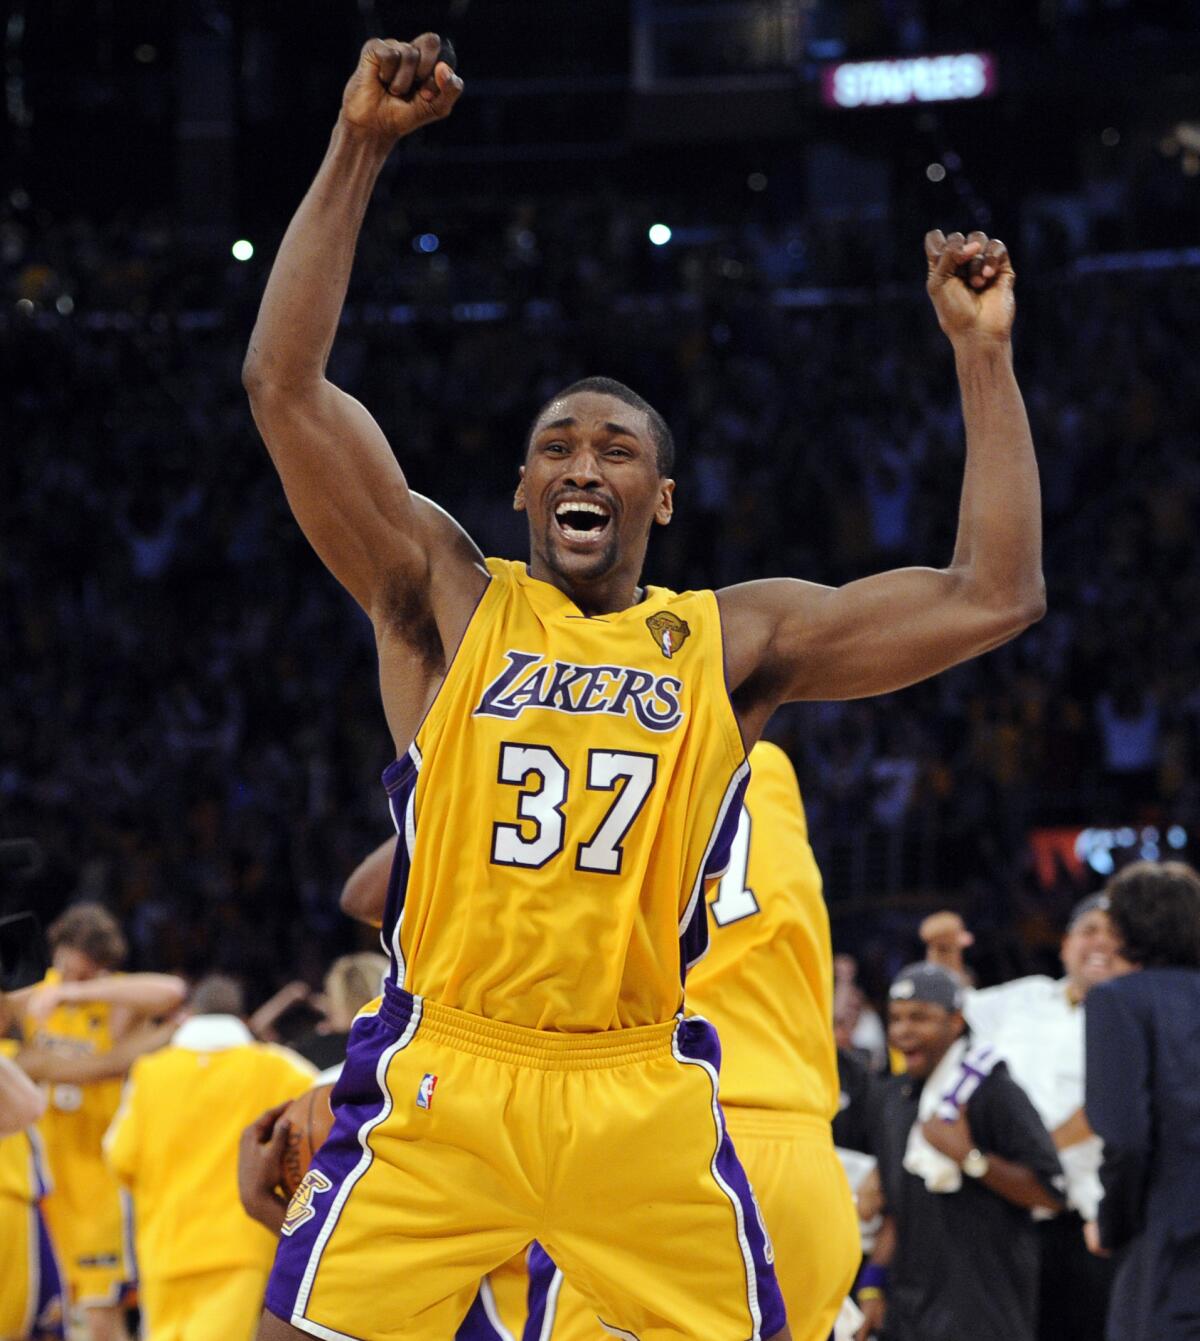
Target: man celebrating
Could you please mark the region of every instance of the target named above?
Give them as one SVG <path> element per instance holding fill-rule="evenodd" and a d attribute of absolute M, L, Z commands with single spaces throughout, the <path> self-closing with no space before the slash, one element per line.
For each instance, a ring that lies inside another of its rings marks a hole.
<path fill-rule="evenodd" d="M 895 1341 L 1034 1341 L 1039 1246 L 1030 1212 L 1035 1208 L 1058 1211 L 1061 1174 L 1054 1148 L 1032 1104 L 990 1046 L 971 1046 L 962 1011 L 962 988 L 955 977 L 939 966 L 917 963 L 901 971 L 889 992 L 889 1043 L 903 1055 L 907 1072 L 888 1081 L 873 1143 L 881 1164 L 890 1221 L 863 1279 L 871 1283 L 858 1297 L 872 1325 L 887 1317 L 883 1337 Z"/>
<path fill-rule="evenodd" d="M 388 443 L 366 410 L 325 378 L 363 216 L 377 176 L 397 139 L 450 113 L 463 87 L 429 33 L 410 43 L 370 40 L 347 87 L 328 153 L 278 252 L 243 370 L 254 413 L 301 528 L 375 624 L 384 708 L 399 756 L 383 777 L 400 839 L 383 928 L 394 965 L 380 1005 L 357 1020 L 334 1099 L 336 1122 L 301 1191 L 311 1212 L 279 1246 L 260 1337 L 349 1335 L 373 1341 L 451 1336 L 483 1275 L 537 1237 L 598 1315 L 646 1341 L 789 1336 L 767 1241 L 715 1100 L 718 1047 L 704 1021 L 679 1019 L 682 974 L 705 948 L 704 886 L 726 863 L 748 771 L 745 754 L 781 702 L 887 693 L 1001 644 L 1043 612 L 1037 466 L 1010 355 L 1014 275 L 1003 244 L 980 235 L 928 235 L 928 292 L 955 353 L 968 435 L 957 548 L 948 568 L 898 570 L 835 589 L 783 578 L 682 595 L 640 583 L 651 528 L 671 522 L 673 442 L 663 418 L 630 388 L 596 377 L 562 390 L 539 410 L 525 448 L 514 502 L 530 522 L 530 563 L 485 559 L 453 519 L 409 489 Z M 362 1281 L 384 1279 L 388 1290 L 364 1294 Z"/>
<path fill-rule="evenodd" d="M 83 903 L 71 906 L 47 929 L 53 964 L 43 982 L 9 997 L 21 1012 L 24 1034 L 33 1054 L 22 1062 L 35 1077 L 49 1082 L 48 1104 L 39 1125 L 48 1156 L 52 1190 L 43 1203 L 47 1226 L 64 1271 L 69 1300 L 84 1313 L 89 1341 L 114 1341 L 127 1335 L 119 1302 L 123 1287 L 132 1277 L 133 1266 L 126 1255 L 119 1189 L 102 1156 L 101 1141 L 120 1101 L 121 1076 L 141 1047 L 125 1050 L 138 1026 L 176 1010 L 185 995 L 186 985 L 175 975 L 117 972 L 128 951 L 124 936 L 113 914 L 99 904 Z"/>

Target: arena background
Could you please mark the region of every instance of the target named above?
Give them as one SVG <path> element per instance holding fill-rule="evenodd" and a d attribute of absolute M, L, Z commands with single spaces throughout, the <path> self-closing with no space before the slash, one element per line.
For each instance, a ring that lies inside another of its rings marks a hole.
<path fill-rule="evenodd" d="M 522 554 L 525 529 L 507 504 L 530 413 L 550 389 L 596 371 L 627 380 L 665 413 L 680 443 L 677 522 L 651 548 L 649 580 L 687 587 L 786 573 L 835 584 L 898 563 L 948 561 L 963 452 L 951 358 L 923 294 L 922 236 L 927 227 L 983 228 L 1009 242 L 1019 275 L 1016 355 L 1043 468 L 1049 616 L 1010 646 L 915 689 L 870 702 L 792 707 L 771 726 L 798 766 L 840 948 L 857 952 L 871 987 L 913 954 L 916 919 L 936 906 L 960 906 L 976 931 L 981 981 L 1050 965 L 1066 908 L 1134 855 L 1200 857 L 1200 548 L 1200 378 L 1200 4 L 1107 0 L 1017 0 L 993 4 L 898 0 L 460 0 L 436 4 L 32 0 L 7 5 L 0 239 L 4 449 L 0 461 L 0 838 L 35 837 L 45 855 L 35 872 L 4 872 L 0 912 L 33 905 L 47 920 L 70 899 L 102 898 L 130 928 L 136 967 L 245 974 L 259 1000 L 299 970 L 310 978 L 361 937 L 336 911 L 341 880 L 389 828 L 378 777 L 389 756 L 368 625 L 305 546 L 250 420 L 238 368 L 275 246 L 318 161 L 362 38 L 434 29 L 454 38 L 468 89 L 453 119 L 400 148 L 370 210 L 332 372 L 379 417 L 413 484 L 457 514 L 487 553 Z"/>

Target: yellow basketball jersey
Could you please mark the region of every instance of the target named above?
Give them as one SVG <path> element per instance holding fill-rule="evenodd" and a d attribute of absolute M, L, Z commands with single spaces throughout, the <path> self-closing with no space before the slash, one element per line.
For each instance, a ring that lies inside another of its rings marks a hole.
<path fill-rule="evenodd" d="M 523 563 L 489 559 L 491 578 L 439 693 L 408 753 L 385 770 L 384 783 L 400 838 L 383 929 L 401 987 L 463 1011 L 532 1028 L 579 1032 L 648 1025 L 669 1019 L 680 1007 L 682 972 L 704 947 L 703 885 L 724 866 L 748 769 L 736 719 L 725 688 L 720 624 L 715 595 L 708 591 L 679 594 L 650 586 L 639 605 L 608 615 L 587 618 L 557 587 L 530 577 Z"/>
<path fill-rule="evenodd" d="M 761 741 L 751 752 L 752 775 L 732 847 L 728 872 L 709 892 L 710 949 L 687 978 L 687 1008 L 715 1023 L 722 1043 L 721 1100 L 726 1105 L 783 1110 L 831 1119 L 837 1111 L 839 1088 L 832 1024 L 833 974 L 829 920 L 822 893 L 822 880 L 808 840 L 806 818 L 795 774 L 786 755 L 777 746 Z"/>
<path fill-rule="evenodd" d="M 26 1205 L 40 1201 L 49 1192 L 49 1181 L 39 1136 L 34 1128 L 0 1137 L 0 1197 L 12 1198 Z M 12 1059 L 17 1055 L 20 1048 L 9 1040 L 0 1039 L 0 1054 Z"/>
<path fill-rule="evenodd" d="M 121 1079 L 117 1078 L 83 1084 L 49 1084 L 47 1109 L 39 1124 L 59 1186 L 66 1178 L 65 1165 L 76 1160 L 102 1168 L 101 1141 L 120 1102 Z M 41 1025 L 25 1024 L 26 1040 L 67 1055 L 95 1055 L 110 1051 L 114 1042 L 111 1023 L 111 1008 L 108 1003 L 59 1004 Z M 57 970 L 49 969 L 43 982 L 50 984 L 62 982 Z"/>
<path fill-rule="evenodd" d="M 189 1020 L 190 1034 L 211 1026 L 244 1032 L 246 1041 L 205 1051 L 172 1044 L 133 1063 L 121 1105 L 105 1139 L 105 1153 L 111 1169 L 131 1193 L 139 1273 L 158 1279 L 242 1266 L 269 1267 L 276 1239 L 244 1212 L 237 1191 L 237 1151 L 242 1129 L 268 1108 L 299 1095 L 312 1085 L 316 1069 L 288 1049 L 250 1041 L 250 1033 L 225 1017 L 199 1017 Z"/>

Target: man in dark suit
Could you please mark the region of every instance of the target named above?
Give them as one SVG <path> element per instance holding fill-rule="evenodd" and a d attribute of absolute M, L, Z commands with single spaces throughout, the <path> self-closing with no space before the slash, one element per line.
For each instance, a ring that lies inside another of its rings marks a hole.
<path fill-rule="evenodd" d="M 1101 1178 L 1105 1191 L 1096 1223 L 1088 1226 L 1089 1245 L 1097 1252 L 1121 1252 L 1111 1298 L 1107 1335 L 1109 1341 L 1200 1341 L 1200 876 L 1186 864 L 1141 862 L 1124 869 L 1108 886 L 1109 911 L 1125 958 L 1137 970 L 1093 989 L 1086 1001 L 1086 1115 L 1106 1146 Z"/>

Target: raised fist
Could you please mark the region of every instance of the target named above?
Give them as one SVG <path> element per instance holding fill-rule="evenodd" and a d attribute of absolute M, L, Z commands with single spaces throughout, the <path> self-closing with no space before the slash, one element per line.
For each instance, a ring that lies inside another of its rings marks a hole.
<path fill-rule="evenodd" d="M 363 46 L 357 68 L 343 91 L 342 120 L 360 130 L 392 142 L 425 125 L 448 116 L 462 91 L 464 83 L 444 57 L 441 40 L 435 33 L 424 33 L 409 44 L 393 39 L 372 38 Z"/>
<path fill-rule="evenodd" d="M 938 229 L 926 234 L 925 247 L 928 270 L 927 289 L 942 329 L 952 342 L 979 337 L 1005 343 L 1009 338 L 1015 313 L 1014 285 L 1015 275 L 1005 244 L 978 230 L 965 236 L 958 231 L 947 237 Z"/>

